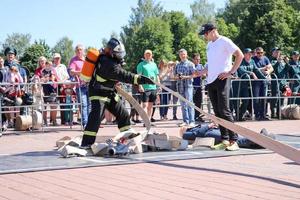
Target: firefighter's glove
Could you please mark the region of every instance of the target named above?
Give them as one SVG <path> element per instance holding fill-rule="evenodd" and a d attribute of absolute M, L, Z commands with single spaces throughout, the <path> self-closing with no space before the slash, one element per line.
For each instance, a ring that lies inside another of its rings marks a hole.
<path fill-rule="evenodd" d="M 154 80 L 151 79 L 151 78 L 141 75 L 140 76 L 138 80 L 138 84 L 155 84 Z"/>

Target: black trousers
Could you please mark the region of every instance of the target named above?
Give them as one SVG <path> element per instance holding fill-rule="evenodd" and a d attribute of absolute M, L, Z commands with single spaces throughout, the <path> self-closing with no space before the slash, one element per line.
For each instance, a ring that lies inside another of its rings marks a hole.
<path fill-rule="evenodd" d="M 194 90 L 195 92 L 193 98 L 194 103 L 197 107 L 202 108 L 202 86 L 197 86 L 195 90 Z M 195 111 L 195 121 L 198 117 L 199 119 L 200 113 L 200 112 L 196 110 Z"/>
<path fill-rule="evenodd" d="M 96 99 L 92 99 L 91 102 L 91 111 L 89 115 L 87 124 L 85 128 L 81 146 L 85 146 L 90 145 L 94 143 L 96 138 L 97 133 L 101 122 L 102 121 L 102 117 L 105 110 L 106 109 L 110 112 L 116 117 L 116 121 L 118 122 L 118 127 L 121 131 L 125 131 L 129 129 L 130 129 L 130 118 L 129 114 L 127 110 L 120 99 L 121 98 L 116 98 L 119 96 L 114 97 L 110 97 L 108 102 L 103 101 L 105 100 Z"/>
<path fill-rule="evenodd" d="M 226 120 L 231 122 L 235 121 L 233 119 L 232 113 L 229 106 L 229 99 L 230 91 L 231 81 L 232 80 L 228 79 L 223 80 L 217 79 L 215 81 L 207 85 L 208 93 L 210 100 L 212 104 L 215 115 L 216 116 L 218 117 Z M 238 135 L 235 133 L 221 126 L 220 125 L 220 130 L 222 139 L 225 140 L 230 140 L 235 141 L 238 139 Z"/>

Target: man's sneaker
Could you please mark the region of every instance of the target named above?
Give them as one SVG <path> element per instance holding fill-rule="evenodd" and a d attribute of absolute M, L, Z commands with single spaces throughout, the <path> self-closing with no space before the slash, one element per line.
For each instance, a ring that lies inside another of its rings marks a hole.
<path fill-rule="evenodd" d="M 231 143 L 227 140 L 223 140 L 222 142 L 216 145 L 212 146 L 211 147 L 212 150 L 225 150 L 230 144 Z"/>
<path fill-rule="evenodd" d="M 181 127 L 188 126 L 188 124 L 184 122 L 182 123 L 181 123 L 177 126 Z"/>
<path fill-rule="evenodd" d="M 236 141 L 232 142 L 231 142 L 229 146 L 227 146 L 225 150 L 228 151 L 235 151 L 239 150 L 239 147 Z"/>
<path fill-rule="evenodd" d="M 273 133 L 269 133 L 264 127 L 262 130 L 261 128 L 260 134 L 261 134 L 267 137 L 271 138 L 275 140 L 276 138 L 276 137 Z"/>
<path fill-rule="evenodd" d="M 197 125 L 193 122 L 192 121 L 189 125 L 188 124 L 189 128 L 193 128 Z"/>

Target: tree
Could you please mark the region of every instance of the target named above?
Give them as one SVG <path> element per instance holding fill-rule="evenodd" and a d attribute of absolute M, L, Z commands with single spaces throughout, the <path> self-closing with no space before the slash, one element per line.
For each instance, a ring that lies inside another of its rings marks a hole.
<path fill-rule="evenodd" d="M 179 47 L 180 49 L 183 48 L 187 50 L 188 54 L 188 55 L 191 59 L 193 53 L 199 53 L 201 56 L 201 61 L 205 63 L 206 61 L 206 42 L 201 38 L 194 32 L 189 32 L 181 41 Z"/>
<path fill-rule="evenodd" d="M 218 32 L 222 35 L 227 37 L 236 42 L 236 40 L 239 35 L 239 31 L 238 27 L 237 27 L 233 24 L 232 23 L 226 24 L 226 23 L 223 18 L 218 18 L 216 19 L 216 23 L 218 30 Z"/>
<path fill-rule="evenodd" d="M 262 46 L 268 53 L 274 46 L 278 46 L 287 52 L 294 48 L 298 48 L 300 39 L 298 28 L 299 26 L 299 11 L 297 11 L 292 7 L 286 3 L 286 0 L 230 0 L 223 14 L 222 15 L 227 23 L 232 23 L 236 25 L 240 31 L 236 41 L 239 46 L 243 48 L 248 47 L 254 48 L 260 46 Z"/>
<path fill-rule="evenodd" d="M 215 4 L 213 3 L 209 3 L 208 0 L 195 0 L 194 2 L 190 7 L 192 11 L 192 14 L 191 19 L 195 24 L 200 25 L 209 22 L 214 22 L 216 13 L 215 10 Z"/>
<path fill-rule="evenodd" d="M 128 60 L 136 66 L 141 57 L 143 57 L 144 50 L 149 49 L 153 51 L 153 56 L 156 62 L 162 59 L 172 60 L 174 57 L 172 53 L 172 48 L 173 36 L 170 30 L 169 24 L 159 18 L 149 18 L 145 20 L 145 21 L 142 27 L 136 32 L 135 37 L 135 42 L 132 47 L 136 50 L 132 52 Z"/>
<path fill-rule="evenodd" d="M 193 30 L 193 29 L 188 19 L 184 14 L 183 12 L 176 11 L 172 11 L 170 12 L 166 12 L 163 17 L 163 20 L 168 22 L 170 26 L 170 30 L 172 33 L 174 37 L 173 43 L 172 48 L 173 46 L 173 52 L 176 56 L 178 49 L 179 51 L 179 45 L 181 41 L 189 32 Z"/>
<path fill-rule="evenodd" d="M 228 23 L 232 23 L 236 25 L 236 26 L 240 26 L 243 16 L 248 15 L 249 13 L 247 9 L 250 3 L 244 0 L 243 1 L 239 0 L 228 0 L 225 7 L 224 12 L 220 13 L 218 13 L 217 17 L 222 18 Z"/>
<path fill-rule="evenodd" d="M 296 0 L 290 1 L 292 0 L 286 0 L 286 3 L 292 7 L 297 11 L 300 11 L 300 0 Z"/>
<path fill-rule="evenodd" d="M 23 56 L 20 60 L 22 65 L 28 68 L 31 73 L 33 73 L 37 67 L 38 58 L 41 56 L 45 56 L 47 54 L 46 50 L 47 51 L 43 45 L 39 44 L 34 44 L 32 45 L 26 49 L 23 55 Z"/>
<path fill-rule="evenodd" d="M 62 38 L 61 38 L 52 49 L 52 53 L 60 53 L 61 57 L 61 63 L 68 65 L 70 60 L 72 57 L 74 53 L 73 42 L 73 41 L 66 36 Z"/>
<path fill-rule="evenodd" d="M 45 39 L 38 39 L 40 40 L 36 40 L 35 39 L 34 44 L 43 46 L 44 50 L 44 54 L 43 57 L 44 55 L 47 59 L 51 59 L 52 58 L 52 54 L 50 46 L 46 43 Z"/>
<path fill-rule="evenodd" d="M 163 12 L 163 8 L 158 2 L 157 4 L 152 0 L 139 0 L 136 8 L 132 8 L 132 13 L 130 16 L 129 24 L 123 27 L 122 26 L 122 31 L 120 34 L 121 39 L 123 42 L 125 46 L 127 54 L 126 61 L 128 64 L 129 68 L 134 68 L 136 65 L 138 61 L 134 59 L 136 59 L 136 53 L 141 54 L 144 52 L 136 52 L 140 50 L 140 48 L 134 48 L 139 45 L 136 45 L 136 41 L 137 37 L 136 34 L 140 29 L 146 19 L 153 17 L 158 17 L 162 16 Z"/>
<path fill-rule="evenodd" d="M 12 34 L 7 36 L 7 37 L 2 45 L 2 52 L 4 52 L 5 48 L 9 46 L 10 46 L 16 49 L 17 51 L 17 55 L 18 57 L 22 57 L 26 48 L 28 48 L 30 45 L 31 36 L 30 34 L 12 33 Z"/>
<path fill-rule="evenodd" d="M 135 8 L 133 8 L 131 9 L 132 13 L 130 16 L 129 25 L 134 26 L 143 24 L 146 19 L 149 18 L 154 17 L 158 17 L 162 16 L 163 12 L 163 7 L 158 2 L 156 5 L 155 1 L 151 0 L 138 0 L 138 6 Z"/>

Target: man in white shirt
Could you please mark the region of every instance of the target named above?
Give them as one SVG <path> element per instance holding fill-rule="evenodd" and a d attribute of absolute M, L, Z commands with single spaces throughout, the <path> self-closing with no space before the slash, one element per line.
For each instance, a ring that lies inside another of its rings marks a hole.
<path fill-rule="evenodd" d="M 239 67 L 242 60 L 244 56 L 240 49 L 228 38 L 220 35 L 219 34 L 215 25 L 210 23 L 202 25 L 199 35 L 203 35 L 208 42 L 207 47 L 207 61 L 208 67 L 201 71 L 199 75 L 207 74 L 207 84 L 208 94 L 212 103 L 215 115 L 228 121 L 233 122 L 233 118 L 232 113 L 229 107 L 229 98 L 231 82 L 231 77 L 236 71 Z M 227 129 L 221 126 L 220 125 L 220 129 L 222 138 L 222 142 L 210 148 L 220 150 L 227 150 L 231 151 L 240 149 L 237 143 L 238 135 Z M 232 55 L 236 56 L 235 57 L 235 61 L 232 65 Z"/>

